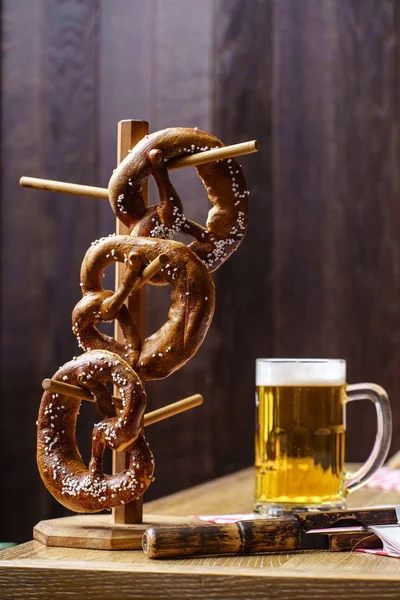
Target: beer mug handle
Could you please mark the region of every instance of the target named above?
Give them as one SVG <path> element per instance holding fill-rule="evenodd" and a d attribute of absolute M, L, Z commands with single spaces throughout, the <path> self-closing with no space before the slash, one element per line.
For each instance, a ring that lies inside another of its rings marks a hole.
<path fill-rule="evenodd" d="M 377 418 L 377 433 L 374 445 L 369 457 L 363 466 L 354 473 L 346 475 L 346 487 L 348 492 L 352 492 L 365 484 L 382 465 L 387 457 L 391 441 L 392 425 L 392 421 L 390 405 L 388 397 L 384 389 L 378 385 L 370 383 L 352 384 L 346 387 L 347 402 L 351 402 L 357 400 L 367 399 L 373 402 L 375 406 Z"/>

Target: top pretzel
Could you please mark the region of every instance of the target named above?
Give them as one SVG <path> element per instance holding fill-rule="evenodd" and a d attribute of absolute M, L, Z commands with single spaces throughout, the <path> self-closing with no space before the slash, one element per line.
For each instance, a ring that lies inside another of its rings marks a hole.
<path fill-rule="evenodd" d="M 224 159 L 198 166 L 196 169 L 207 190 L 208 197 L 213 206 L 210 210 L 205 227 L 185 217 L 181 200 L 170 180 L 164 160 L 175 158 L 224 146 L 220 140 L 206 132 L 197 129 L 176 127 L 165 129 L 146 136 L 134 147 L 114 172 L 109 182 L 109 200 L 116 216 L 126 225 L 133 236 L 137 236 L 170 239 L 179 233 L 195 238 L 189 247 L 204 263 L 209 272 L 216 270 L 237 249 L 245 234 L 247 226 L 248 204 L 248 193 L 242 170 L 235 159 Z M 147 209 L 143 200 L 142 189 L 144 183 L 150 175 L 154 176 L 159 191 L 160 203 Z"/>

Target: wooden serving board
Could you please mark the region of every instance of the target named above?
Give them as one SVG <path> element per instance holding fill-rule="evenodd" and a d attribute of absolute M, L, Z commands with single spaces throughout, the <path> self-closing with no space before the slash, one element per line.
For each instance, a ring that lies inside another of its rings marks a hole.
<path fill-rule="evenodd" d="M 168 524 L 188 522 L 194 520 L 186 517 L 150 514 L 144 516 L 142 523 L 128 524 L 115 524 L 111 515 L 105 514 L 99 514 L 93 515 L 84 514 L 74 516 L 41 521 L 33 529 L 33 538 L 47 546 L 73 548 L 105 550 L 141 550 L 143 533 L 149 526 L 157 524 Z"/>

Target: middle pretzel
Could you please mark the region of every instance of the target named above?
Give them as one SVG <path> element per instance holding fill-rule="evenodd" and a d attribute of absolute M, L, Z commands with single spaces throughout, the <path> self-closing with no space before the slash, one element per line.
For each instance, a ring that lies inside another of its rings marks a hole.
<path fill-rule="evenodd" d="M 72 315 L 73 330 L 83 351 L 102 349 L 119 354 L 134 369 L 142 380 L 159 379 L 166 377 L 182 366 L 195 354 L 205 337 L 213 317 L 215 306 L 215 291 L 214 284 L 202 261 L 183 243 L 167 240 L 115 235 L 95 241 L 85 255 L 81 269 L 81 286 L 83 297 L 74 308 Z M 166 323 L 150 337 L 142 339 L 124 303 L 132 292 L 142 270 L 161 254 L 168 255 L 168 262 L 161 271 L 164 280 L 172 286 L 171 298 L 172 302 Z M 105 268 L 116 261 L 125 263 L 127 268 L 120 286 L 115 292 L 103 289 L 102 280 Z M 125 337 L 125 345 L 96 329 L 96 323 L 109 320 L 118 320 Z"/>

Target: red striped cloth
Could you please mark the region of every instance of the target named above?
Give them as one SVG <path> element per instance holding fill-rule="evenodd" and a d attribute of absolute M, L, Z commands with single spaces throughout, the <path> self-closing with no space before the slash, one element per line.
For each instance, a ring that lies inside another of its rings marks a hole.
<path fill-rule="evenodd" d="M 400 554 L 390 553 L 386 552 L 381 549 L 364 549 L 356 548 L 355 551 L 358 552 L 376 555 L 381 556 L 397 558 L 400 558 Z"/>
<path fill-rule="evenodd" d="M 391 469 L 387 467 L 382 467 L 384 468 L 379 469 L 375 475 L 367 482 L 367 487 L 375 489 L 379 489 L 389 491 L 400 491 L 400 470 L 396 469 Z"/>
<path fill-rule="evenodd" d="M 212 523 L 219 524 L 233 523 L 239 521 L 246 520 L 250 520 L 258 518 L 261 518 L 259 514 L 251 513 L 247 513 L 245 514 L 237 514 L 215 515 L 204 515 L 200 516 L 196 515 L 196 518 L 200 519 L 200 520 Z"/>

